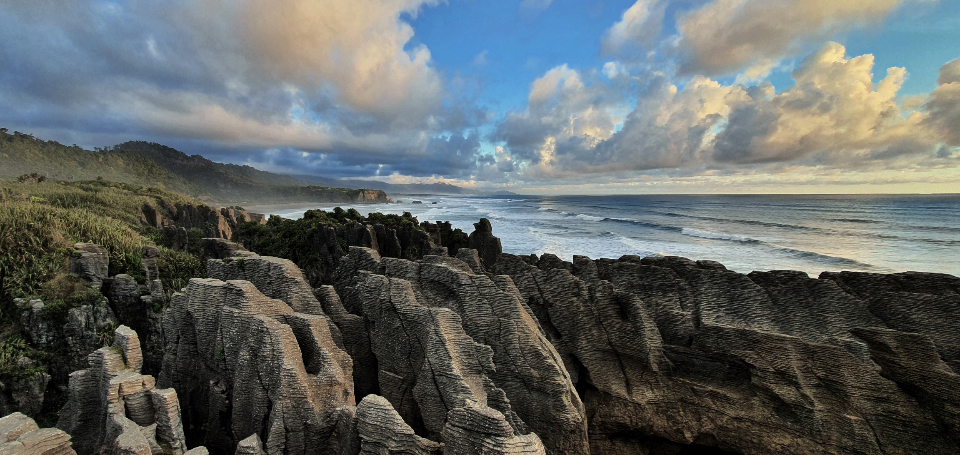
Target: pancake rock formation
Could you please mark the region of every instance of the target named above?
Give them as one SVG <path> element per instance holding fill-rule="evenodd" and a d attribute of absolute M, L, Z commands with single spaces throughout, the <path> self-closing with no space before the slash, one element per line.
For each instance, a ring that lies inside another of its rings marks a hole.
<path fill-rule="evenodd" d="M 571 264 L 550 256 L 526 258 L 503 254 L 493 271 L 510 276 L 564 360 L 584 403 L 589 420 L 590 447 L 593 453 L 675 453 L 687 446 L 697 447 L 698 453 L 787 454 L 944 454 L 960 452 L 960 428 L 958 421 L 960 378 L 953 366 L 960 314 L 960 279 L 947 275 L 907 273 L 893 275 L 826 273 L 816 280 L 799 271 L 735 273 L 714 262 L 667 257 L 604 259 L 594 261 L 577 255 Z"/>
<path fill-rule="evenodd" d="M 37 429 L 18 414 L 0 421 L 1 453 L 159 453 L 384 455 L 577 454 L 812 454 L 853 455 L 960 454 L 960 277 L 926 273 L 826 273 L 814 278 L 797 271 L 736 273 L 715 262 L 669 257 L 602 259 L 504 255 L 488 222 L 480 222 L 474 235 L 441 244 L 450 226 L 438 223 L 421 245 L 430 253 L 415 261 L 398 253 L 403 243 L 376 226 L 353 225 L 349 249 L 339 253 L 326 285 L 312 289 L 300 269 L 288 260 L 258 255 L 224 239 L 205 239 L 208 278 L 193 278 L 162 314 L 159 335 L 153 317 L 140 322 L 152 340 L 165 342 L 156 389 L 152 376 L 140 374 L 144 361 L 137 333 L 121 325 L 112 345 L 89 354 L 89 367 L 70 376 L 70 398 L 55 429 L 24 440 Z M 103 278 L 121 322 L 150 296 L 116 278 Z"/>
<path fill-rule="evenodd" d="M 146 455 L 163 453 L 181 455 L 187 452 L 176 391 L 172 389 L 156 389 L 153 376 L 140 374 L 143 358 L 137 333 L 125 326 L 116 329 L 113 345 L 99 349 L 88 356 L 89 368 L 72 373 L 70 377 L 69 400 L 61 411 L 57 427 L 73 437 L 73 446 L 79 454 L 101 453 Z"/>

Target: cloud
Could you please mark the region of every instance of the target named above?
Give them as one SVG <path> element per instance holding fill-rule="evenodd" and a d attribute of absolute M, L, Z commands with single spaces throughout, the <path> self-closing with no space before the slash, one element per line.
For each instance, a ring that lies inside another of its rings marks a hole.
<path fill-rule="evenodd" d="M 475 56 L 472 62 L 472 66 L 485 66 L 488 62 L 487 56 L 488 54 L 488 50 L 483 50 Z"/>
<path fill-rule="evenodd" d="M 554 0 L 522 0 L 519 6 L 521 10 L 536 12 L 540 12 L 548 9 Z"/>
<path fill-rule="evenodd" d="M 224 0 L 205 0 L 195 11 L 205 18 L 228 12 L 227 17 L 236 27 L 228 31 L 232 36 L 216 37 L 217 42 L 240 42 L 250 68 L 261 76 L 294 85 L 303 90 L 332 90 L 336 99 L 359 111 L 386 116 L 398 121 L 405 118 L 420 118 L 439 105 L 442 94 L 440 78 L 431 65 L 430 51 L 422 45 L 407 51 L 403 48 L 414 35 L 413 27 L 399 18 L 403 14 L 416 15 L 420 8 L 437 4 L 440 0 L 355 0 L 348 2 L 336 0 L 246 0 L 239 2 L 228 2 Z"/>
<path fill-rule="evenodd" d="M 523 160 L 534 167 L 525 169 L 528 175 L 536 169 L 546 174 L 553 173 L 556 160 L 562 160 L 567 151 L 584 150 L 611 136 L 616 125 L 622 120 L 625 110 L 623 105 L 627 84 L 618 77 L 605 84 L 592 76 L 587 77 L 565 64 L 551 69 L 531 84 L 526 109 L 509 113 L 499 125 L 493 135 L 496 140 L 504 141 L 511 157 L 515 159 Z"/>
<path fill-rule="evenodd" d="M 626 117 L 616 115 L 615 107 L 623 99 L 625 87 L 615 80 L 584 82 L 583 74 L 564 65 L 550 70 L 532 84 L 526 111 L 512 113 L 498 127 L 497 134 L 527 178 L 542 178 L 628 175 L 633 172 L 661 169 L 684 169 L 687 174 L 749 169 L 776 174 L 804 169 L 875 170 L 941 165 L 950 154 L 941 151 L 941 144 L 958 145 L 956 125 L 960 123 L 960 71 L 955 60 L 940 70 L 941 85 L 916 109 L 902 110 L 897 97 L 907 72 L 902 68 L 889 68 L 884 78 L 873 84 L 873 55 L 849 57 L 841 44 L 830 42 L 801 61 L 791 75 L 796 84 L 778 93 L 770 83 L 725 85 L 704 76 L 693 76 L 682 88 L 674 85 L 665 73 L 650 72 L 643 76 L 635 107 Z"/>
<path fill-rule="evenodd" d="M 778 61 L 786 55 L 800 50 L 803 46 L 828 37 L 836 32 L 877 23 L 895 8 L 910 0 L 714 0 L 701 8 L 688 13 L 679 19 L 677 26 L 681 36 L 680 47 L 689 54 L 680 71 L 687 74 L 721 75 L 730 73 L 758 61 Z"/>
<path fill-rule="evenodd" d="M 621 19 L 608 29 L 602 39 L 602 51 L 609 53 L 616 53 L 629 46 L 642 44 L 648 46 L 660 34 L 667 2 L 658 0 L 639 0 L 622 14 Z"/>
<path fill-rule="evenodd" d="M 928 124 L 939 131 L 943 136 L 944 142 L 952 146 L 960 146 L 960 57 L 945 64 L 940 68 L 937 82 L 938 86 L 930 95 L 923 107 L 931 114 L 926 120 Z M 946 157 L 951 155 L 942 151 L 941 156 Z"/>
<path fill-rule="evenodd" d="M 264 150 L 304 150 L 345 172 L 375 172 L 382 168 L 359 165 L 360 159 L 418 175 L 445 171 L 430 163 L 442 163 L 451 175 L 469 174 L 478 170 L 476 130 L 490 115 L 473 101 L 458 79 L 445 80 L 435 68 L 428 48 L 410 43 L 415 32 L 405 19 L 442 0 L 361 0 L 346 2 L 331 0 L 243 0 L 236 2 L 209 0 L 114 2 L 101 0 L 17 2 L 0 0 L 0 60 L 9 63 L 0 74 L 0 123 L 8 127 L 51 133 L 47 138 L 100 146 L 132 139 L 150 140 L 226 156 Z"/>

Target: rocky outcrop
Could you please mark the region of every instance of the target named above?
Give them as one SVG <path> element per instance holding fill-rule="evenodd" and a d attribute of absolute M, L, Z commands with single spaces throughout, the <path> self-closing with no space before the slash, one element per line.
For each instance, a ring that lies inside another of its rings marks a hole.
<path fill-rule="evenodd" d="M 211 279 L 192 279 L 183 294 L 174 294 L 169 312 L 164 321 L 164 331 L 168 344 L 159 383 L 163 386 L 176 388 L 186 411 L 183 418 L 190 440 L 227 453 L 235 451 L 239 441 L 256 433 L 264 443 L 266 452 L 272 454 L 324 453 L 337 443 L 334 437 L 341 418 L 338 408 L 354 405 L 352 362 L 343 350 L 337 329 L 324 315 L 297 312 L 283 301 L 264 296 L 250 281 Z M 272 271 L 286 271 L 268 259 L 246 258 L 251 279 L 270 280 Z M 319 308 L 319 303 L 305 301 L 308 296 L 294 292 L 282 294 L 301 309 Z M 211 268 L 213 275 L 244 272 L 236 262 L 223 261 Z M 266 292 L 283 292 L 283 288 L 264 286 Z"/>
<path fill-rule="evenodd" d="M 357 430 L 360 441 L 360 455 L 400 454 L 423 455 L 439 455 L 443 453 L 441 444 L 429 440 L 416 435 L 414 431 L 409 427 L 386 399 L 376 395 L 368 395 L 361 402 L 356 411 L 357 423 Z"/>
<path fill-rule="evenodd" d="M 75 307 L 66 307 L 61 303 L 50 307 L 38 299 L 15 299 L 14 302 L 20 312 L 20 323 L 31 344 L 34 348 L 58 354 L 53 358 L 45 362 L 50 376 L 56 380 L 64 380 L 70 372 L 84 367 L 86 355 L 103 345 L 103 336 L 110 333 L 120 323 L 111 308 L 107 298 L 94 293 L 91 298 Z"/>
<path fill-rule="evenodd" d="M 922 453 L 955 453 L 960 445 L 955 408 L 958 376 L 947 366 L 957 319 L 953 277 L 918 275 L 872 277 L 847 274 L 828 274 L 813 280 L 801 272 L 778 271 L 737 274 L 714 262 L 668 257 L 592 261 L 580 256 L 570 264 L 545 255 L 537 260 L 502 254 L 492 272 L 509 275 L 566 363 L 587 410 L 592 453 L 673 453 L 680 450 L 727 451 L 746 454 L 779 453 L 881 454 L 918 452 L 917 441 L 922 441 Z"/>
<path fill-rule="evenodd" d="M 386 193 L 381 190 L 362 189 L 357 191 L 355 202 L 364 204 L 373 203 L 392 203 L 393 201 Z"/>
<path fill-rule="evenodd" d="M 153 376 L 139 374 L 144 361 L 137 333 L 125 326 L 116 329 L 113 345 L 99 349 L 88 356 L 89 368 L 72 373 L 70 377 L 69 400 L 61 411 L 57 427 L 72 436 L 75 449 L 80 453 L 154 454 L 167 453 L 178 455 L 186 453 L 186 444 L 180 419 L 180 411 L 176 393 L 172 390 L 156 390 Z"/>
<path fill-rule="evenodd" d="M 5 455 L 77 455 L 71 445 L 70 435 L 55 428 L 40 429 L 34 421 L 22 413 L 16 412 L 0 418 L 0 454 Z"/>
<path fill-rule="evenodd" d="M 18 412 L 28 415 L 38 415 L 41 411 L 44 400 L 46 387 L 52 377 L 44 371 L 37 371 L 31 374 L 0 378 L 0 416 Z M 18 367 L 26 371 L 37 370 L 39 366 L 37 362 L 27 357 L 22 357 L 16 361 Z"/>
<path fill-rule="evenodd" d="M 156 263 L 159 252 L 153 247 L 145 247 L 142 258 L 145 280 L 143 284 L 138 283 L 131 275 L 120 274 L 105 280 L 104 291 L 111 308 L 119 323 L 127 326 L 136 331 L 141 341 L 145 362 L 144 371 L 153 374 L 158 373 L 163 356 L 164 341 L 162 332 L 161 313 L 165 298 Z"/>
<path fill-rule="evenodd" d="M 103 281 L 108 276 L 109 256 L 108 252 L 104 247 L 90 243 L 78 243 L 73 245 L 73 251 L 71 254 L 69 265 L 70 272 L 86 280 L 91 289 L 99 291 Z"/>
<path fill-rule="evenodd" d="M 498 259 L 502 251 L 500 239 L 492 235 L 492 227 L 490 223 L 486 218 L 482 218 L 479 222 L 474 224 L 476 230 L 469 235 L 469 247 L 477 251 L 484 267 L 489 269 L 493 267 Z"/>
<path fill-rule="evenodd" d="M 518 436 L 501 413 L 488 407 L 481 407 L 469 401 L 464 407 L 453 409 L 448 415 L 443 437 L 446 442 L 444 453 L 449 454 L 478 455 L 513 454 L 547 455 L 545 449 L 535 432 Z"/>
<path fill-rule="evenodd" d="M 536 433 L 550 453 L 588 453 L 584 410 L 557 352 L 543 335 L 531 313 L 519 299 L 520 293 L 507 277 L 492 278 L 475 273 L 465 262 L 450 257 L 428 256 L 419 262 L 380 257 L 370 250 L 353 247 L 340 273 L 342 277 L 356 276 L 353 287 L 346 278 L 337 285 L 354 303 L 349 306 L 366 318 L 372 347 L 379 364 L 378 376 L 381 392 L 414 429 L 421 427 L 425 435 L 441 438 L 448 413 L 469 403 L 498 410 L 516 434 Z"/>

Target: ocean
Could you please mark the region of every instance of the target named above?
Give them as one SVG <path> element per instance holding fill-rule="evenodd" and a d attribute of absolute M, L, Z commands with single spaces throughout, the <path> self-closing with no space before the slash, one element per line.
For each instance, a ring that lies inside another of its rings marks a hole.
<path fill-rule="evenodd" d="M 483 216 L 491 221 L 494 235 L 500 237 L 504 252 L 522 255 L 551 253 L 570 261 L 575 254 L 595 258 L 617 258 L 623 255 L 655 256 L 666 255 L 718 261 L 729 269 L 744 273 L 756 270 L 801 270 L 815 278 L 822 271 L 858 271 L 886 273 L 908 271 L 938 272 L 960 276 L 960 195 L 648 195 L 626 196 L 394 196 L 403 203 L 355 206 L 363 215 L 372 211 L 391 213 L 411 212 L 421 221 L 448 221 L 465 232 L 473 232 L 473 223 Z M 276 211 L 276 215 L 298 219 L 305 210 Z"/>

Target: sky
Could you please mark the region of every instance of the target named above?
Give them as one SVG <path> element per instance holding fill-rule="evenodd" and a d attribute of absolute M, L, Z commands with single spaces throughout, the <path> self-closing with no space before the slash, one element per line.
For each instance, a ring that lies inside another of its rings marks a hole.
<path fill-rule="evenodd" d="M 90 149 L 135 140 L 157 142 L 221 162 L 245 164 L 273 172 L 406 183 L 444 182 L 487 191 L 505 190 L 535 194 L 758 193 L 960 193 L 960 2 L 953 0 L 209 0 L 0 0 L 0 127 Z"/>

